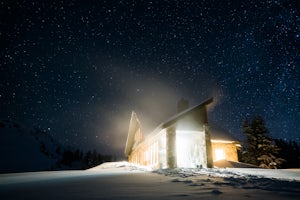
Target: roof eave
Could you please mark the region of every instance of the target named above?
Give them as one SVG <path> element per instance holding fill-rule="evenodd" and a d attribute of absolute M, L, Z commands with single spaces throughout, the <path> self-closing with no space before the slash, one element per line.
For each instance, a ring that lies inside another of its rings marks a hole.
<path fill-rule="evenodd" d="M 185 116 L 190 114 L 192 112 L 203 107 L 204 106 L 205 106 L 213 102 L 213 98 L 210 98 L 206 100 L 202 103 L 191 108 L 181 112 L 171 118 L 159 126 L 161 126 L 161 128 L 165 128 L 170 126 L 175 123 L 181 118 Z"/>

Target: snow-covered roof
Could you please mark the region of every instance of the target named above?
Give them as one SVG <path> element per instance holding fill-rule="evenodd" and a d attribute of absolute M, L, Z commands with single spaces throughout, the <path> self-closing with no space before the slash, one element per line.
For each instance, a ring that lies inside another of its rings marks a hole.
<path fill-rule="evenodd" d="M 169 127 L 171 125 L 175 123 L 180 119 L 188 115 L 197 110 L 202 108 L 207 105 L 213 102 L 213 98 L 211 98 L 206 100 L 200 104 L 185 110 L 173 116 L 166 121 L 160 125 L 163 128 Z"/>
<path fill-rule="evenodd" d="M 210 130 L 211 140 L 219 140 L 234 141 L 238 141 L 238 139 L 236 138 L 231 134 L 227 131 L 219 127 L 215 126 L 210 126 Z"/>

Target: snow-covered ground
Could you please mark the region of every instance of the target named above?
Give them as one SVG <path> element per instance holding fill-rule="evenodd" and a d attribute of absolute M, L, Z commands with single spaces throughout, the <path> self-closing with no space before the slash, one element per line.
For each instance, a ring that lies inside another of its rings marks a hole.
<path fill-rule="evenodd" d="M 137 166 L 124 162 L 115 162 L 111 163 L 106 163 L 91 169 L 83 171 L 32 172 L 26 173 L 4 174 L 0 175 L 0 200 L 9 199 L 210 199 L 214 198 L 223 200 L 232 199 L 299 199 L 300 193 L 300 169 L 288 170 L 275 170 L 253 169 L 246 168 L 242 169 L 186 169 L 164 170 L 151 171 L 150 169 Z"/>

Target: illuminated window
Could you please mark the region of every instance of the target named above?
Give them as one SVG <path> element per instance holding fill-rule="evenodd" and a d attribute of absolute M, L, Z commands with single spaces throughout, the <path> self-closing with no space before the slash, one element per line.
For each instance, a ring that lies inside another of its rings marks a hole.
<path fill-rule="evenodd" d="M 226 158 L 225 153 L 223 149 L 215 149 L 215 161 L 222 160 Z"/>
<path fill-rule="evenodd" d="M 158 142 L 155 142 L 149 146 L 148 147 L 146 151 L 144 153 L 145 165 L 156 165 L 158 162 Z"/>
<path fill-rule="evenodd" d="M 158 149 L 159 150 L 158 154 L 159 152 L 159 157 L 158 161 L 159 161 L 162 169 L 167 168 L 166 155 L 166 133 L 162 133 L 161 137 L 159 142 L 160 146 Z"/>
<path fill-rule="evenodd" d="M 177 167 L 182 168 L 195 168 L 201 166 L 206 166 L 206 155 L 205 140 L 205 136 L 204 132 L 193 131 L 189 131 L 177 130 L 176 133 L 176 145 L 177 163 Z"/>
<path fill-rule="evenodd" d="M 139 128 L 136 132 L 134 138 L 135 136 L 135 142 L 138 143 L 142 141 L 142 134 L 140 129 Z"/>

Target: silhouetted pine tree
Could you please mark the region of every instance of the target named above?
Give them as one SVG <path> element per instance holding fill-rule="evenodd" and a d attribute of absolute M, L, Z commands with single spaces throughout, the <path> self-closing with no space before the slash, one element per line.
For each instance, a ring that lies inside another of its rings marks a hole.
<path fill-rule="evenodd" d="M 259 116 L 256 116 L 250 124 L 246 118 L 243 122 L 243 132 L 246 136 L 247 139 L 244 151 L 242 153 L 242 161 L 247 163 L 256 165 L 263 168 L 278 168 L 284 161 L 284 159 L 276 157 L 279 153 L 279 149 L 272 140 L 272 139 L 267 136 L 269 130 L 265 126 L 263 119 Z"/>
<path fill-rule="evenodd" d="M 281 139 L 276 139 L 274 140 L 277 146 L 281 149 L 279 153 L 280 157 L 284 158 L 287 161 L 282 164 L 282 168 L 299 168 L 300 166 L 300 147 L 297 142 L 293 141 L 288 141 Z"/>
<path fill-rule="evenodd" d="M 63 154 L 63 156 L 61 160 L 61 164 L 67 165 L 67 166 L 71 167 L 72 164 L 74 160 L 74 154 L 72 150 L 65 150 Z"/>

